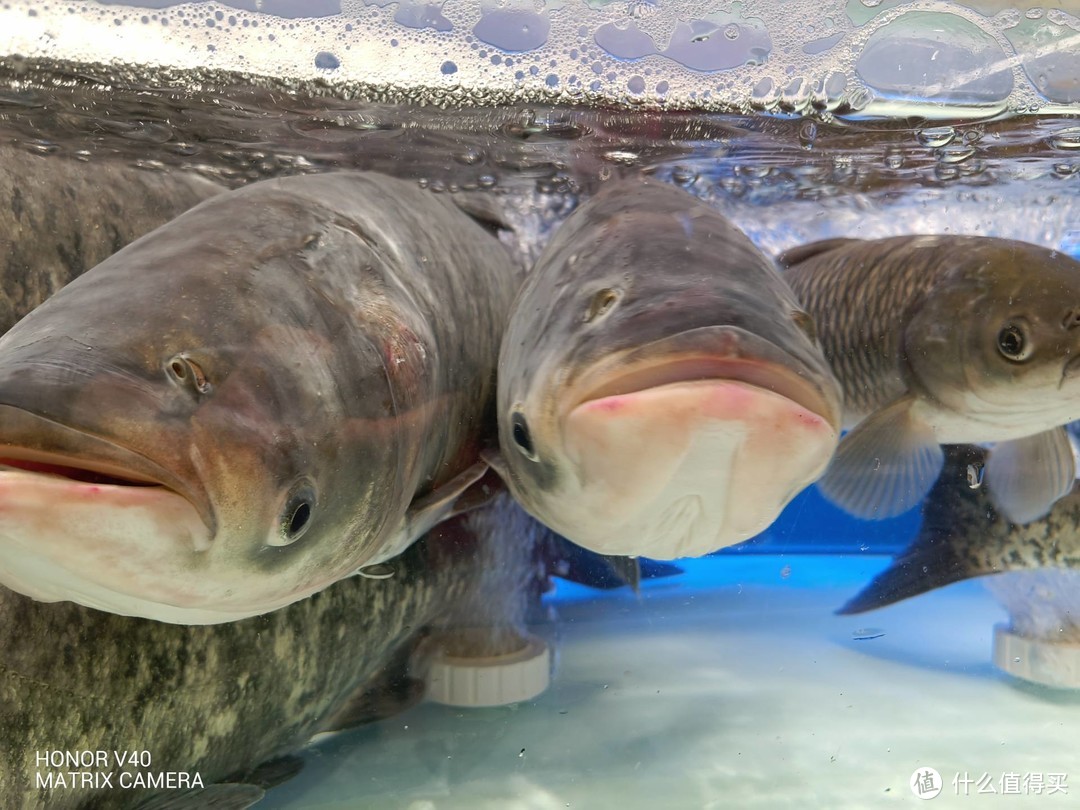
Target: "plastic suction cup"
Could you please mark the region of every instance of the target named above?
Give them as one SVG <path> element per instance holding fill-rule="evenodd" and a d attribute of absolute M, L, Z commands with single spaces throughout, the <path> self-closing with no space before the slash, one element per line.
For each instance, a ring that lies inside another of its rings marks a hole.
<path fill-rule="evenodd" d="M 1080 645 L 1065 643 L 1056 643 L 1048 640 L 1017 635 L 1008 625 L 1000 624 L 995 626 L 993 658 L 996 666 L 1003 671 L 1015 677 L 1034 683 L 1057 688 L 1080 689 Z"/>
<path fill-rule="evenodd" d="M 495 707 L 532 699 L 544 692 L 550 684 L 551 655 L 548 646 L 541 638 L 527 636 L 524 647 L 514 652 L 501 655 L 482 657 L 463 657 L 438 654 L 431 665 L 428 677 L 428 698 L 436 702 L 455 707 Z"/>

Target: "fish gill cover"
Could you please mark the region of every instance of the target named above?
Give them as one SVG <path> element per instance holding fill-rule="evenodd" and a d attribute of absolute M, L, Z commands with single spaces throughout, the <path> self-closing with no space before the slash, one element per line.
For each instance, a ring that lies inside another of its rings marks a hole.
<path fill-rule="evenodd" d="M 0 56 L 187 71 L 221 71 L 320 87 L 334 94 L 388 101 L 453 105 L 560 103 L 614 106 L 862 117 L 914 112 L 924 117 L 990 117 L 1010 113 L 1066 112 L 1080 105 L 1080 18 L 1061 9 L 1039 9 L 1030 2 L 865 0 L 750 0 L 720 3 L 696 0 L 235 0 L 228 2 L 49 2 L 15 0 L 0 4 Z"/>

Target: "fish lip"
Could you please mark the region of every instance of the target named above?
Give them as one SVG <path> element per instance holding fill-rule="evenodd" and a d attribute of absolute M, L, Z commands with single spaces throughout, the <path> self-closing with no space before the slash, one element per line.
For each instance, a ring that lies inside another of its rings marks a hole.
<path fill-rule="evenodd" d="M 583 404 L 612 396 L 634 393 L 665 385 L 722 379 L 740 382 L 785 396 L 840 429 L 841 409 L 838 393 L 793 370 L 806 368 L 806 363 L 758 335 L 734 326 L 700 327 L 667 337 L 600 361 L 590 367 L 572 383 L 564 416 Z"/>
<path fill-rule="evenodd" d="M 126 481 L 135 486 L 158 486 L 173 492 L 191 503 L 212 536 L 217 532 L 217 520 L 212 504 L 201 481 L 193 487 L 150 458 L 107 439 L 56 421 L 50 418 L 13 405 L 0 404 L 0 469 L 18 469 L 26 472 L 27 468 L 4 464 L 5 459 L 66 468 L 116 479 L 119 486 Z M 11 432 L 35 437 L 35 442 L 10 441 Z M 61 446 L 63 450 L 47 449 L 42 446 L 49 443 Z M 81 449 L 86 449 L 86 456 L 79 453 Z"/>

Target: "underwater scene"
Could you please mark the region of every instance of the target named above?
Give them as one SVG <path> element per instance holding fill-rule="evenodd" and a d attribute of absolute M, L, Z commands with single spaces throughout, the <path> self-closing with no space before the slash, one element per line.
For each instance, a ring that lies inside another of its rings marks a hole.
<path fill-rule="evenodd" d="M 1080 530 L 1080 7 L 1027 0 L 0 0 L 0 808 L 139 808 L 143 810 L 683 808 L 1071 807 L 1080 795 Z"/>

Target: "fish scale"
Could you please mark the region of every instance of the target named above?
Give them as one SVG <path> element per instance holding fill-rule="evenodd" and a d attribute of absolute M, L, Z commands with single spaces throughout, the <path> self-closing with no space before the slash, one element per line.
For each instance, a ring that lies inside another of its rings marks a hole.
<path fill-rule="evenodd" d="M 928 251 L 913 251 L 909 240 L 880 262 L 860 261 L 854 256 L 836 257 L 828 246 L 848 245 L 854 240 L 835 240 L 818 244 L 819 250 L 804 257 L 798 248 L 780 256 L 780 263 L 788 266 L 783 276 L 815 320 L 822 349 L 843 389 L 846 427 L 900 396 L 906 389 L 903 334 L 897 327 L 904 314 L 932 289 L 941 277 L 933 271 Z"/>
<path fill-rule="evenodd" d="M 943 464 L 941 444 L 995 443 L 986 468 L 986 483 L 997 507 L 1017 523 L 1040 518 L 1072 485 L 1076 465 L 1063 425 L 1080 418 L 1080 321 L 1080 264 L 1064 254 L 1033 244 L 986 236 L 915 235 L 874 240 L 835 239 L 796 248 L 780 256 L 786 279 L 817 323 L 821 345 L 845 393 L 844 436 L 819 487 L 827 499 L 859 518 L 880 519 L 898 515 L 915 506 L 931 488 Z"/>

